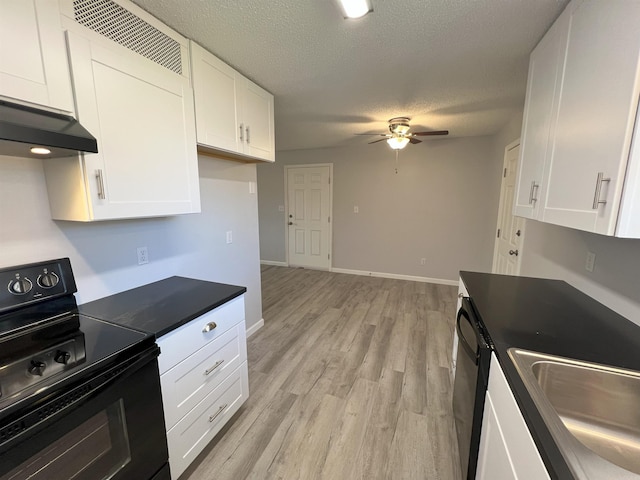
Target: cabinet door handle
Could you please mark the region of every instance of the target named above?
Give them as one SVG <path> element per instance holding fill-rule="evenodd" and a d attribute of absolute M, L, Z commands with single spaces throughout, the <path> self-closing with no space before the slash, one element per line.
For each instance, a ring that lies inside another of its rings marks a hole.
<path fill-rule="evenodd" d="M 246 143 L 249 144 L 250 142 L 250 126 L 247 126 L 246 129 Z"/>
<path fill-rule="evenodd" d="M 207 333 L 213 330 L 217 327 L 217 324 L 214 322 L 208 322 L 204 327 L 202 331 L 203 333 Z"/>
<path fill-rule="evenodd" d="M 212 422 L 226 409 L 227 405 L 228 404 L 225 404 L 221 406 L 216 413 L 210 416 L 209 415 L 209 420 L 210 424 Z"/>
<path fill-rule="evenodd" d="M 215 370 L 221 365 L 223 364 L 224 360 L 224 359 L 217 361 L 213 366 L 206 370 L 205 369 L 204 375 L 207 376 L 213 372 Z"/>
<path fill-rule="evenodd" d="M 243 142 L 244 142 L 244 124 L 241 123 L 239 127 L 240 133 L 240 141 Z"/>
<path fill-rule="evenodd" d="M 95 175 L 97 183 L 97 195 L 99 199 L 105 199 L 106 197 L 104 187 L 104 183 L 102 169 L 98 169 L 95 171 Z"/>
<path fill-rule="evenodd" d="M 605 182 L 610 182 L 612 178 L 603 178 L 604 174 L 603 172 L 598 172 L 597 179 L 592 208 L 596 211 L 598 209 L 600 204 L 605 204 L 608 202 L 605 200 L 600 200 L 602 183 Z"/>
<path fill-rule="evenodd" d="M 539 186 L 534 179 L 531 183 L 531 187 L 530 191 L 529 204 L 533 204 L 533 203 L 537 202 L 537 190 Z M 534 193 L 536 194 L 534 197 Z"/>

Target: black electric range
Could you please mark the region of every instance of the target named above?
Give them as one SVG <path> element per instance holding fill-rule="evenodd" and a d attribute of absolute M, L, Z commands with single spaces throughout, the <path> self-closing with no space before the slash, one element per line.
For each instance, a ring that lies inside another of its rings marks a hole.
<path fill-rule="evenodd" d="M 154 336 L 82 315 L 78 310 L 74 295 L 77 289 L 68 258 L 0 269 L 0 480 L 27 478 L 55 480 L 73 478 L 84 479 L 143 479 L 170 478 L 157 361 L 158 350 Z"/>

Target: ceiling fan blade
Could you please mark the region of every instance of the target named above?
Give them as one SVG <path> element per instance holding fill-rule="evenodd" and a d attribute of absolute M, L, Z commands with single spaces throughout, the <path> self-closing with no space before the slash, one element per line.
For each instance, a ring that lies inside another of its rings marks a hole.
<path fill-rule="evenodd" d="M 357 133 L 353 135 L 365 136 L 369 135 L 378 136 L 390 136 L 389 134 L 385 134 L 369 133 Z"/>
<path fill-rule="evenodd" d="M 416 136 L 431 136 L 444 135 L 448 135 L 450 131 L 446 130 L 441 130 L 443 131 L 436 131 L 416 132 L 412 132 L 411 135 Z"/>
<path fill-rule="evenodd" d="M 420 140 L 416 138 L 409 137 L 409 141 L 411 144 L 415 144 L 422 143 L 422 140 Z"/>
<path fill-rule="evenodd" d="M 367 143 L 371 144 L 376 143 L 384 141 L 386 141 L 386 138 L 384 138 L 382 139 L 377 140 L 370 142 Z"/>

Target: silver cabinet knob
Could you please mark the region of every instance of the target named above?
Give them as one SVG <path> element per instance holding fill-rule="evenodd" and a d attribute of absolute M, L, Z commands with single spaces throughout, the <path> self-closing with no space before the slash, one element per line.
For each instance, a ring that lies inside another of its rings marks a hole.
<path fill-rule="evenodd" d="M 217 324 L 215 322 L 211 322 L 207 324 L 206 324 L 202 331 L 205 333 L 209 332 L 213 330 L 217 327 Z"/>

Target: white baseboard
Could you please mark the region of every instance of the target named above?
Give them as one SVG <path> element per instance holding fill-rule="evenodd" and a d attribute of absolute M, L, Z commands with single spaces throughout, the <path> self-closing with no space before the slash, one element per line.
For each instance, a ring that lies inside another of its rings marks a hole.
<path fill-rule="evenodd" d="M 443 285 L 458 286 L 458 280 L 451 280 L 407 275 L 377 272 L 372 272 L 338 268 L 332 268 L 331 271 L 337 273 L 341 273 L 365 276 L 377 277 L 395 279 L 413 281 L 426 283 L 441 284 Z"/>
<path fill-rule="evenodd" d="M 246 334 L 247 338 L 248 338 L 258 331 L 258 330 L 264 326 L 264 319 L 261 318 L 260 320 L 246 330 Z"/>
<path fill-rule="evenodd" d="M 261 265 L 280 266 L 287 267 L 289 266 L 287 262 L 274 261 L 264 260 L 260 260 Z"/>

